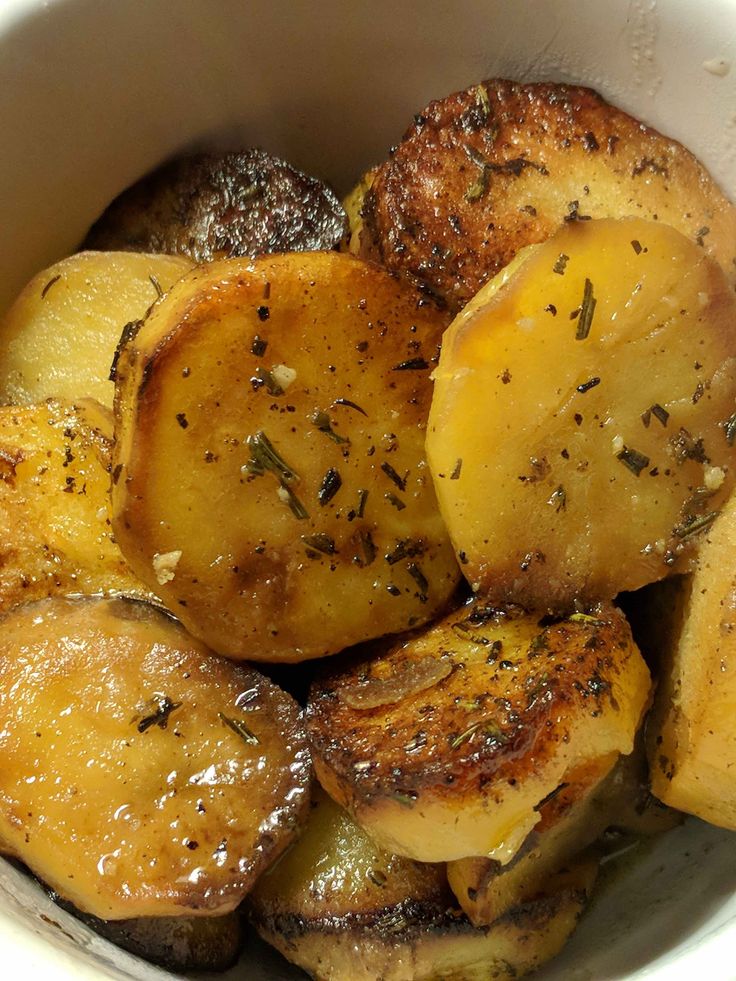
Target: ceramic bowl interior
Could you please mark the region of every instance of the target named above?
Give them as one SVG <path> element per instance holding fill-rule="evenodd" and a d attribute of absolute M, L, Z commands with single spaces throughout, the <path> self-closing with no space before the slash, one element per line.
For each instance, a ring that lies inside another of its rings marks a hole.
<path fill-rule="evenodd" d="M 431 99 L 491 76 L 583 83 L 695 150 L 732 198 L 736 198 L 736 0 L 561 0 L 372 0 L 364 2 L 281 0 L 130 0 L 4 0 L 0 5 L 0 132 L 5 133 L 0 161 L 0 309 L 6 305 L 32 273 L 75 248 L 92 220 L 115 194 L 162 160 L 186 148 L 260 145 L 331 181 L 344 192 L 367 166 L 382 159 L 417 111 Z M 640 846 L 611 874 L 564 954 L 540 975 L 547 979 L 691 978 L 699 972 L 713 981 L 734 977 L 731 952 L 736 938 L 736 849 L 729 834 L 692 820 L 649 846 Z M 6 970 L 37 978 L 166 978 L 165 974 L 108 945 L 50 903 L 30 879 L 0 861 L 0 942 Z M 254 941 L 233 977 L 276 979 L 302 976 Z"/>

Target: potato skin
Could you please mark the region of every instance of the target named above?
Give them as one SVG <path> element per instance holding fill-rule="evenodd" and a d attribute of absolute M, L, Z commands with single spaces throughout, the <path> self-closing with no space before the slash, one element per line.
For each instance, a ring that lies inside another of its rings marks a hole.
<path fill-rule="evenodd" d="M 167 163 L 119 195 L 90 230 L 82 247 L 93 249 L 167 253 L 187 256 L 198 263 L 220 258 L 292 251 L 305 251 L 335 248 L 347 232 L 347 217 L 336 196 L 324 183 L 297 170 L 284 161 L 256 147 L 245 151 L 184 157 Z"/>
<path fill-rule="evenodd" d="M 444 325 L 443 316 L 383 271 L 341 253 L 309 253 L 216 263 L 188 275 L 156 308 L 124 350 L 118 365 L 117 422 L 112 496 L 116 537 L 133 568 L 178 614 L 189 630 L 219 652 L 237 659 L 297 661 L 333 653 L 358 642 L 425 622 L 445 606 L 461 577 L 437 505 L 424 454 L 425 428 L 431 394 L 430 372 Z M 160 577 L 160 556 L 176 556 L 175 569 Z"/>
<path fill-rule="evenodd" d="M 261 871 L 288 845 L 307 806 L 312 768 L 297 704 L 257 672 L 222 660 L 192 639 L 174 619 L 146 603 L 119 599 L 52 599 L 22 606 L 4 618 L 0 632 L 0 732 L 3 766 L 0 776 L 0 839 L 3 849 L 26 863 L 41 880 L 81 911 L 106 920 L 167 916 L 211 916 L 234 911 Z"/>
<path fill-rule="evenodd" d="M 0 402 L 33 403 L 51 396 L 74 401 L 83 398 L 93 398 L 112 409 L 114 390 L 109 370 L 121 335 L 126 324 L 143 319 L 155 300 L 191 268 L 191 262 L 181 257 L 113 252 L 82 252 L 64 259 L 36 275 L 23 290 L 0 324 Z"/>
<path fill-rule="evenodd" d="M 736 739 L 733 722 L 733 707 L 736 696 L 736 564 L 733 557 L 736 540 L 736 498 L 732 497 L 708 532 L 692 576 L 680 580 L 669 622 L 662 625 L 667 646 L 662 659 L 662 676 L 647 731 L 653 794 L 665 803 L 721 827 L 736 829 Z"/>
<path fill-rule="evenodd" d="M 109 491 L 112 419 L 102 406 L 86 400 L 73 404 L 53 399 L 36 405 L 0 406 L 0 615 L 15 606 L 55 594 L 123 593 L 148 598 L 153 595 L 130 570 L 112 534 Z"/>
<path fill-rule="evenodd" d="M 494 79 L 434 102 L 418 115 L 394 153 L 379 169 L 364 206 L 361 254 L 417 281 L 456 312 L 523 247 L 546 240 L 560 225 L 579 216 L 597 218 L 635 215 L 672 225 L 719 261 L 733 285 L 736 280 L 736 211 L 691 152 L 612 106 L 590 89 L 550 83 L 525 84 Z"/>
<path fill-rule="evenodd" d="M 518 977 L 534 969 L 559 951 L 574 927 L 595 879 L 597 861 L 580 862 L 568 876 L 548 880 L 533 902 L 518 905 L 490 928 L 475 929 L 455 906 L 442 866 L 416 863 L 381 850 L 335 803 L 318 791 L 305 831 L 296 844 L 257 884 L 247 903 L 250 917 L 262 937 L 314 977 L 326 981 L 448 981 L 476 981 Z"/>
<path fill-rule="evenodd" d="M 532 247 L 472 300 L 445 332 L 427 433 L 427 453 L 442 513 L 471 587 L 491 603 L 517 602 L 528 608 L 563 612 L 640 587 L 690 567 L 705 528 L 733 488 L 736 457 L 731 420 L 736 402 L 736 296 L 721 269 L 702 249 L 659 221 L 606 220 L 570 223 L 546 243 Z"/>
<path fill-rule="evenodd" d="M 505 864 L 511 860 L 539 820 L 538 804 L 586 764 L 604 774 L 620 752 L 629 753 L 649 697 L 650 677 L 621 614 L 611 606 L 550 623 L 516 608 L 498 609 L 477 604 L 461 609 L 407 641 L 399 641 L 343 667 L 337 666 L 315 680 L 306 713 L 316 772 L 321 784 L 383 848 L 422 861 L 434 862 L 483 855 Z"/>

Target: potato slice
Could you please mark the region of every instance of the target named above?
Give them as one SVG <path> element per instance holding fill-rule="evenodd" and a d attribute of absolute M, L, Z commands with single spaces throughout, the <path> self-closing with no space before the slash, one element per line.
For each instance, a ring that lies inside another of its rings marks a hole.
<path fill-rule="evenodd" d="M 261 872 L 289 842 L 307 805 L 310 762 L 298 709 L 293 700 L 258 673 L 215 657 L 172 619 L 148 604 L 120 599 L 53 599 L 23 606 L 3 619 L 0 634 L 0 841 L 61 896 L 82 911 L 106 920 L 146 917 L 226 914 L 235 908 Z"/>
<path fill-rule="evenodd" d="M 645 784 L 646 768 L 643 740 L 638 737 L 635 752 L 619 758 L 613 769 L 608 768 L 606 759 L 594 767 L 585 766 L 562 784 L 556 792 L 538 807 L 539 820 L 512 861 L 506 865 L 484 858 L 468 858 L 449 863 L 447 867 L 449 883 L 461 907 L 476 926 L 491 923 L 509 909 L 538 895 L 550 875 L 561 871 L 609 828 L 613 828 L 620 834 L 644 836 L 657 834 L 676 826 L 682 818 L 678 813 L 655 802 Z"/>
<path fill-rule="evenodd" d="M 83 246 L 87 248 L 142 251 L 187 255 L 199 263 L 232 256 L 255 256 L 266 253 L 328 249 L 336 247 L 347 231 L 347 217 L 337 198 L 326 184 L 291 167 L 288 163 L 255 147 L 244 151 L 185 157 L 169 162 L 143 178 L 116 198 L 91 229 Z"/>
<path fill-rule="evenodd" d="M 0 614 L 18 604 L 35 600 L 53 593 L 80 594 L 120 592 L 151 597 L 151 593 L 130 571 L 111 533 L 109 486 L 111 419 L 108 412 L 92 400 L 73 404 L 50 400 L 36 406 L 0 406 Z"/>
<path fill-rule="evenodd" d="M 218 651 L 234 658 L 293 661 L 326 655 L 366 639 L 426 622 L 449 600 L 460 575 L 438 508 L 424 456 L 424 436 L 431 392 L 429 373 L 445 323 L 440 315 L 382 271 L 344 254 L 313 253 L 216 263 L 189 274 L 156 308 L 120 358 L 113 497 L 115 533 L 132 567 L 175 610 L 190 630 Z"/>
<path fill-rule="evenodd" d="M 418 860 L 434 862 L 482 855 L 505 864 L 512 859 L 538 821 L 540 802 L 587 765 L 591 782 L 613 765 L 619 753 L 629 753 L 649 696 L 649 674 L 622 615 L 611 605 L 547 625 L 516 607 L 502 610 L 476 605 L 458 611 L 412 639 L 390 645 L 384 653 L 327 674 L 313 685 L 307 715 L 316 771 L 322 785 L 341 803 L 382 847 Z"/>
<path fill-rule="evenodd" d="M 631 590 L 688 567 L 702 533 L 733 486 L 736 455 L 732 420 L 736 396 L 736 297 L 719 267 L 680 233 L 658 223 L 627 219 L 573 223 L 521 258 L 503 283 L 490 283 L 454 321 L 444 338 L 428 429 L 427 452 L 443 514 L 471 586 L 494 602 L 517 602 L 528 607 L 562 611 Z"/>
<path fill-rule="evenodd" d="M 673 618 L 676 628 L 664 660 L 660 685 L 647 729 L 653 793 L 667 804 L 722 827 L 736 829 L 736 732 L 733 719 L 736 706 L 736 520 L 736 497 L 732 497 L 709 531 L 701 549 L 694 575 L 681 581 Z"/>
<path fill-rule="evenodd" d="M 347 216 L 349 228 L 340 249 L 359 255 L 361 248 L 361 238 L 363 226 L 363 218 L 362 211 L 366 196 L 371 187 L 379 168 L 375 167 L 366 172 L 343 200 L 343 206 Z"/>
<path fill-rule="evenodd" d="M 237 960 L 242 946 L 242 917 L 238 911 L 221 916 L 197 916 L 153 917 L 114 921 L 106 921 L 80 912 L 71 905 L 54 897 L 59 904 L 104 938 L 135 955 L 171 971 L 224 971 L 233 966 Z"/>
<path fill-rule="evenodd" d="M 158 297 L 191 268 L 191 262 L 179 257 L 122 253 L 83 252 L 64 259 L 35 276 L 25 288 L 0 324 L 0 401 L 20 403 L 36 402 L 50 396 L 73 400 L 89 396 L 112 408 L 114 390 L 109 371 L 124 325 L 141 319 Z"/>
<path fill-rule="evenodd" d="M 485 981 L 492 978 L 515 978 L 535 969 L 558 952 L 572 932 L 594 882 L 598 862 L 582 861 L 566 875 L 548 881 L 542 894 L 529 903 L 520 905 L 488 929 L 475 929 L 454 905 L 442 866 L 422 865 L 381 850 L 338 806 L 320 794 L 300 841 L 260 879 L 249 899 L 250 916 L 262 937 L 319 981 L 457 981 Z"/>
<path fill-rule="evenodd" d="M 450 308 L 457 311 L 524 246 L 544 241 L 567 220 L 633 216 L 657 219 L 676 228 L 720 262 L 732 285 L 736 282 L 736 210 L 688 150 L 607 103 L 592 90 L 559 84 L 525 84 L 493 79 L 430 104 L 416 119 L 393 154 L 379 169 L 365 203 L 360 253 L 420 282 L 431 294 L 444 298 Z"/>

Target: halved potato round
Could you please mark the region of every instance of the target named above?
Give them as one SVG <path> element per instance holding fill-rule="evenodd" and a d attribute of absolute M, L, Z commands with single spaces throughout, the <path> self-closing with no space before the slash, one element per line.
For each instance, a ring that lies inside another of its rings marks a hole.
<path fill-rule="evenodd" d="M 315 681 L 306 713 L 317 775 L 323 787 L 342 804 L 382 847 L 417 860 L 435 862 L 480 855 L 509 863 L 539 820 L 539 803 L 586 766 L 589 785 L 614 764 L 619 753 L 629 753 L 649 697 L 650 677 L 622 615 L 611 605 L 548 624 L 518 608 L 496 609 L 478 604 L 460 610 L 407 641 L 394 643 L 379 655 L 334 670 Z"/>
<path fill-rule="evenodd" d="M 156 307 L 120 357 L 113 497 L 115 531 L 126 558 L 194 634 L 232 658 L 295 661 L 321 656 L 381 634 L 399 631 L 431 619 L 450 597 L 461 576 L 439 511 L 425 459 L 424 437 L 431 393 L 430 372 L 445 322 L 439 313 L 384 272 L 347 255 L 328 253 L 293 254 L 250 261 L 234 260 L 204 266 L 183 279 Z"/>
<path fill-rule="evenodd" d="M 36 875 L 77 908 L 105 920 L 145 917 L 225 914 L 235 908 L 261 872 L 289 842 L 307 806 L 311 767 L 299 711 L 293 700 L 257 672 L 219 659 L 187 634 L 177 622 L 148 604 L 120 599 L 53 599 L 23 606 L 3 619 L 0 631 L 0 837 L 4 849 L 26 863 Z"/>
<path fill-rule="evenodd" d="M 608 103 L 590 89 L 562 84 L 516 82 L 492 79 L 434 102 L 414 117 L 414 122 L 388 160 L 378 168 L 364 207 L 360 232 L 361 254 L 413 279 L 457 311 L 523 247 L 545 240 L 566 222 L 579 219 L 636 216 L 655 219 L 675 227 L 720 263 L 733 286 L 736 281 L 736 210 L 690 151 Z"/>
<path fill-rule="evenodd" d="M 475 929 L 456 907 L 442 865 L 425 865 L 398 857 L 377 847 L 341 808 L 319 793 L 303 834 L 293 848 L 259 880 L 248 901 L 250 917 L 262 937 L 320 981 L 458 981 L 488 981 L 495 978 L 515 978 L 535 969 L 559 951 L 575 926 L 596 878 L 597 862 L 592 858 L 575 863 L 565 876 L 550 877 L 533 901 L 521 904 L 488 928 Z"/>
<path fill-rule="evenodd" d="M 659 223 L 626 219 L 573 223 L 517 259 L 509 273 L 485 287 L 455 320 L 445 334 L 428 429 L 427 452 L 442 512 L 471 587 L 493 602 L 517 602 L 529 608 L 563 611 L 634 589 L 688 567 L 700 538 L 733 487 L 736 443 L 736 297 L 720 266 L 678 232 Z"/>
<path fill-rule="evenodd" d="M 647 730 L 653 793 L 665 803 L 714 824 L 736 830 L 736 730 L 734 726 L 736 694 L 736 497 L 732 497 L 708 532 L 693 576 L 680 581 L 670 615 L 670 624 L 662 624 L 669 646 L 664 652 L 661 681 Z"/>
<path fill-rule="evenodd" d="M 15 606 L 52 594 L 124 593 L 149 597 L 152 593 L 132 574 L 112 534 L 109 488 L 112 420 L 108 411 L 90 399 L 71 404 L 51 399 L 38 405 L 0 406 L 0 614 Z"/>
<path fill-rule="evenodd" d="M 114 387 L 110 379 L 111 367 L 116 349 L 125 325 L 143 318 L 156 299 L 191 268 L 192 262 L 181 257 L 113 252 L 82 252 L 64 259 L 36 275 L 23 290 L 0 324 L 0 400 L 18 403 L 35 402 L 50 396 L 74 400 L 89 396 L 112 408 Z"/>

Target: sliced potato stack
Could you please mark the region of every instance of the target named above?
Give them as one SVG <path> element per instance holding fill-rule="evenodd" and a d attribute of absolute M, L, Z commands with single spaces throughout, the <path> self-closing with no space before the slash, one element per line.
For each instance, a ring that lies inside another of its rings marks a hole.
<path fill-rule="evenodd" d="M 108 920 L 155 916 L 217 915 L 233 911 L 265 866 L 288 844 L 307 805 L 310 763 L 297 705 L 258 673 L 215 657 L 171 619 L 147 604 L 119 599 L 52 599 L 24 606 L 4 618 L 0 632 L 0 843 L 78 910 Z"/>
<path fill-rule="evenodd" d="M 112 535 L 109 496 L 111 419 L 108 412 L 90 399 L 74 404 L 53 400 L 36 405 L 0 407 L 0 612 L 53 593 L 100 593 L 121 592 L 150 597 L 147 588 L 131 573 Z"/>
<path fill-rule="evenodd" d="M 36 275 L 25 288 L 0 324 L 0 400 L 19 403 L 35 402 L 50 396 L 76 400 L 87 396 L 111 407 L 114 390 L 109 371 L 125 324 L 141 320 L 158 297 L 191 268 L 191 261 L 178 257 L 124 253 L 83 252 L 66 258 Z"/>
<path fill-rule="evenodd" d="M 540 803 L 569 779 L 592 787 L 623 753 L 629 753 L 649 698 L 650 678 L 623 616 L 613 606 L 546 625 L 518 608 L 499 610 L 478 605 L 457 612 L 411 640 L 395 643 L 379 656 L 332 672 L 315 683 L 307 712 L 316 772 L 324 788 L 343 805 L 382 847 L 418 860 L 434 862 L 478 856 L 509 863 L 539 820 Z"/>
<path fill-rule="evenodd" d="M 700 538 L 734 485 L 736 383 L 736 296 L 718 265 L 676 231 L 658 223 L 629 219 L 574 223 L 518 259 L 507 275 L 485 287 L 455 320 L 445 335 L 428 430 L 427 451 L 441 508 L 469 582 L 492 602 L 517 602 L 534 609 L 569 610 L 576 599 L 588 603 L 636 588 L 688 567 Z"/>
<path fill-rule="evenodd" d="M 680 582 L 672 619 L 676 628 L 668 639 L 671 645 L 664 655 L 663 675 L 648 730 L 653 793 L 666 803 L 717 825 L 736 830 L 736 730 L 733 723 L 736 704 L 736 500 L 733 496 L 708 532 L 693 577 Z"/>
<path fill-rule="evenodd" d="M 123 551 L 137 573 L 159 593 L 193 633 L 219 652 L 237 658 L 295 661 L 332 653 L 360 641 L 428 621 L 453 592 L 460 575 L 437 505 L 424 454 L 425 427 L 431 393 L 430 372 L 445 321 L 385 273 L 344 254 L 314 253 L 215 263 L 189 274 L 159 303 L 137 335 L 124 347 L 118 366 L 116 453 L 113 480 L 114 527 Z"/>
<path fill-rule="evenodd" d="M 420 283 L 456 311 L 466 304 L 484 283 L 502 269 L 522 247 L 544 241 L 567 221 L 591 218 L 618 218 L 632 215 L 656 219 L 674 227 L 719 261 L 733 286 L 736 281 L 736 210 L 688 150 L 609 104 L 589 89 L 558 84 L 524 84 L 494 79 L 429 104 L 416 118 L 389 160 L 379 167 L 363 209 L 363 223 L 359 231 L 360 253 Z"/>
<path fill-rule="evenodd" d="M 559 951 L 574 928 L 596 877 L 597 863 L 591 859 L 575 863 L 566 875 L 548 879 L 534 901 L 522 903 L 489 928 L 475 929 L 455 906 L 442 866 L 417 863 L 382 850 L 334 803 L 319 793 L 300 841 L 268 872 L 261 877 L 249 899 L 250 916 L 263 938 L 320 981 L 448 981 L 485 981 L 492 978 L 515 978 L 535 969 Z"/>

